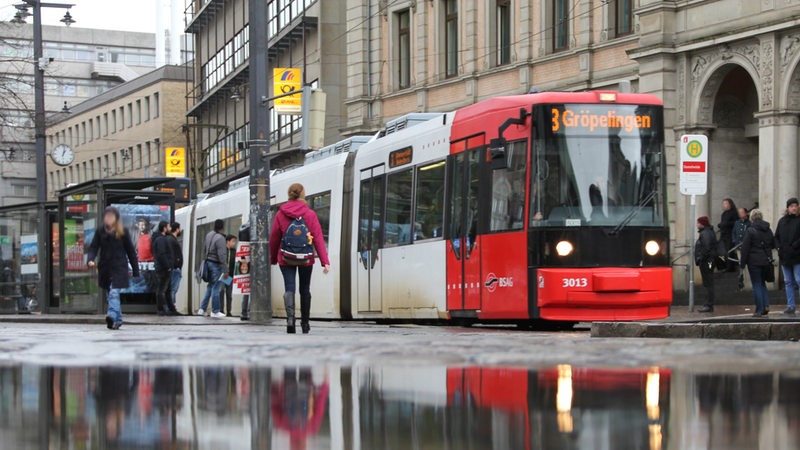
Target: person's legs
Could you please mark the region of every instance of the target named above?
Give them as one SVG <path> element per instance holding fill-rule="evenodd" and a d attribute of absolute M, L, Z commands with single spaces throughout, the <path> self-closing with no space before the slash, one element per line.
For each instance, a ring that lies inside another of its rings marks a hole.
<path fill-rule="evenodd" d="M 182 273 L 181 269 L 173 269 L 171 277 L 171 310 L 177 311 L 175 307 L 177 299 L 177 295 L 182 277 Z"/>
<path fill-rule="evenodd" d="M 249 320 L 249 294 L 244 294 L 242 297 L 242 311 L 240 319 L 244 321 Z"/>
<path fill-rule="evenodd" d="M 286 309 L 287 319 L 287 333 L 295 333 L 295 303 L 296 281 L 297 266 L 279 266 L 284 280 L 285 291 L 284 296 L 284 304 Z"/>
<path fill-rule="evenodd" d="M 221 313 L 225 313 L 225 308 L 224 310 L 225 302 L 224 300 L 225 298 L 226 285 L 224 283 L 220 283 L 219 289 L 220 291 L 220 300 L 221 298 L 220 307 L 220 311 Z"/>
<path fill-rule="evenodd" d="M 708 263 L 703 263 L 700 268 L 702 283 L 706 290 L 707 294 L 707 299 L 704 307 L 699 311 L 704 312 L 708 312 L 713 311 L 714 302 L 715 298 L 713 274 L 713 267 L 710 267 Z"/>
<path fill-rule="evenodd" d="M 232 294 L 233 286 L 232 284 L 226 285 L 223 282 L 226 307 L 225 310 L 228 316 L 232 316 Z"/>
<path fill-rule="evenodd" d="M 167 299 L 171 277 L 170 273 L 166 271 L 161 271 L 157 273 L 157 280 L 156 301 L 157 311 L 160 316 L 167 313 L 169 309 L 167 306 Z"/>
<path fill-rule="evenodd" d="M 212 313 L 220 313 L 220 290 L 219 288 L 222 283 L 219 281 L 221 276 L 223 272 L 221 264 L 211 263 L 211 278 L 212 282 L 209 286 L 211 289 L 211 293 Z"/>
<path fill-rule="evenodd" d="M 302 266 L 298 268 L 299 288 L 301 304 L 301 327 L 304 333 L 308 333 L 310 329 L 309 321 L 310 317 L 310 309 L 311 299 L 310 286 L 313 269 L 313 265 L 306 266 Z"/>
<path fill-rule="evenodd" d="M 120 299 L 120 289 L 110 288 L 107 296 L 108 308 L 107 317 L 111 318 L 114 328 L 118 328 L 122 323 L 123 319 L 121 310 Z"/>
<path fill-rule="evenodd" d="M 766 293 L 766 288 L 763 277 L 764 273 L 763 267 L 756 267 L 748 266 L 748 270 L 751 280 L 755 302 L 755 312 L 758 316 L 764 313 L 764 296 Z"/>
<path fill-rule="evenodd" d="M 794 310 L 796 303 L 796 296 L 795 292 L 797 288 L 797 280 L 795 277 L 794 266 L 788 265 L 781 265 L 782 272 L 784 277 L 785 284 L 785 288 L 787 299 L 787 308 L 786 312 L 789 312 L 790 310 Z"/>

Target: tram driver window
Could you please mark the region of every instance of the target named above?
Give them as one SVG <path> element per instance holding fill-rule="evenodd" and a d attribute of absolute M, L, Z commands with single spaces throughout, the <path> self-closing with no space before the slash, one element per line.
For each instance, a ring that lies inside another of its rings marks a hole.
<path fill-rule="evenodd" d="M 492 171 L 492 194 L 490 232 L 499 232 L 519 230 L 523 229 L 524 225 L 523 217 L 524 213 L 526 167 L 527 161 L 527 141 L 523 140 L 507 143 L 506 150 L 507 168 Z"/>
<path fill-rule="evenodd" d="M 384 225 L 385 247 L 389 247 L 411 243 L 412 230 L 411 221 L 412 203 L 413 174 L 413 170 L 405 170 L 405 171 L 393 173 L 388 176 L 386 206 L 386 219 Z"/>
<path fill-rule="evenodd" d="M 309 206 L 316 214 L 320 223 L 326 245 L 327 247 L 329 240 L 330 217 L 331 201 L 331 192 L 329 191 L 323 193 L 311 195 L 306 199 Z"/>

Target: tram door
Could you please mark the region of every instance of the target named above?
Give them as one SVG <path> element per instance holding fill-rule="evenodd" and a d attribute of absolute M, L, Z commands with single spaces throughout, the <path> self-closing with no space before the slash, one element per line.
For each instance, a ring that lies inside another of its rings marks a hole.
<path fill-rule="evenodd" d="M 380 252 L 382 241 L 383 220 L 384 214 L 385 169 L 383 165 L 361 171 L 360 184 L 358 244 L 356 259 L 358 263 L 357 268 L 357 286 L 358 312 L 380 312 L 382 308 L 382 285 L 381 281 L 382 273 L 382 266 Z"/>
<path fill-rule="evenodd" d="M 447 247 L 447 310 L 479 310 L 481 306 L 481 278 L 480 237 L 478 233 L 479 216 L 479 193 L 482 150 L 476 149 L 450 156 L 450 187 L 448 202 L 450 210 L 449 237 Z"/>

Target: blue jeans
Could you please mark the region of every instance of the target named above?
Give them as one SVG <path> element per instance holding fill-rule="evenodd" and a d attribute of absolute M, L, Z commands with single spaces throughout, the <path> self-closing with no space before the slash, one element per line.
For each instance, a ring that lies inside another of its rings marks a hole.
<path fill-rule="evenodd" d="M 748 266 L 748 271 L 750 276 L 754 294 L 756 309 L 755 313 L 763 314 L 768 306 L 768 293 L 765 281 L 766 270 L 775 270 L 771 267 L 765 266 Z"/>
<path fill-rule="evenodd" d="M 299 291 L 301 298 L 306 297 L 310 297 L 310 287 L 311 277 L 313 269 L 313 265 L 301 266 L 293 266 L 287 265 L 285 266 L 279 266 L 284 280 L 285 292 L 295 293 L 297 291 L 296 286 L 296 274 L 299 274 Z"/>
<path fill-rule="evenodd" d="M 781 267 L 784 279 L 787 298 L 787 304 L 788 308 L 795 308 L 796 300 L 795 292 L 798 288 L 798 284 L 800 281 L 800 264 L 794 265 L 783 265 L 782 263 Z"/>
<path fill-rule="evenodd" d="M 113 289 L 108 290 L 107 300 L 108 304 L 107 316 L 112 318 L 115 324 L 121 324 L 123 321 L 120 302 L 120 289 L 111 288 Z"/>
<path fill-rule="evenodd" d="M 211 299 L 213 313 L 218 313 L 220 310 L 220 278 L 223 273 L 223 266 L 219 263 L 209 261 L 210 282 L 208 284 L 207 290 L 199 308 L 206 311 L 209 303 L 209 299 Z"/>
<path fill-rule="evenodd" d="M 173 269 L 172 273 L 171 286 L 171 300 L 173 307 L 176 304 L 177 294 L 182 277 L 182 273 L 181 269 Z"/>

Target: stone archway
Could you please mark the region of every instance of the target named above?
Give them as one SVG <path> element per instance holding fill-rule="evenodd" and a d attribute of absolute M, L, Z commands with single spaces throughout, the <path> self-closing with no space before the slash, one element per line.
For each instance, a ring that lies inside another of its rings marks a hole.
<path fill-rule="evenodd" d="M 702 90 L 696 116 L 698 125 L 710 130 L 708 209 L 712 221 L 719 218 L 721 203 L 724 198 L 732 198 L 738 206 L 750 208 L 759 203 L 759 124 L 756 115 L 759 110 L 759 92 L 752 76 L 743 66 L 735 63 L 728 63 L 720 66 L 708 77 Z"/>

